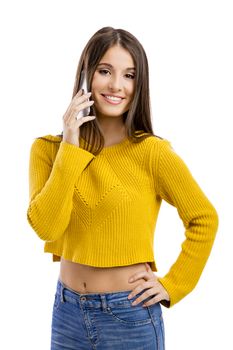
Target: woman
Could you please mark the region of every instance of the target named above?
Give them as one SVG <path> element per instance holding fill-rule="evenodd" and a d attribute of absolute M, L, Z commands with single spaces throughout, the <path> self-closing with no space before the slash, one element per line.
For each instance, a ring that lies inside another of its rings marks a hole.
<path fill-rule="evenodd" d="M 104 27 L 94 34 L 82 52 L 77 70 L 72 100 L 63 117 L 63 133 L 57 136 L 47 135 L 36 139 L 31 146 L 29 175 L 30 183 L 30 200 L 27 216 L 29 223 L 41 239 L 45 241 L 44 251 L 52 253 L 53 261 L 60 261 L 60 272 L 57 284 L 53 308 L 51 350 L 70 349 L 165 349 L 165 335 L 161 305 L 170 308 L 191 292 L 197 283 L 211 251 L 218 226 L 218 214 L 195 180 L 184 162 L 173 150 L 169 141 L 153 134 L 150 110 L 148 64 L 146 55 L 142 46 L 134 36 L 125 30 Z M 157 277 L 153 271 L 157 271 L 153 253 L 154 231 L 162 199 L 176 207 L 185 227 L 185 238 L 179 256 L 164 277 Z M 83 74 L 87 80 L 88 91 L 83 91 L 80 86 Z M 91 114 L 85 117 L 82 113 L 89 108 Z"/>

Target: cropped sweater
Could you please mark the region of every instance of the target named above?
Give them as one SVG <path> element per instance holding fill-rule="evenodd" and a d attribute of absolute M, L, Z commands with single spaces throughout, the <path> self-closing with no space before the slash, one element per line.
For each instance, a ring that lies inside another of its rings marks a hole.
<path fill-rule="evenodd" d="M 212 249 L 218 226 L 218 215 L 216 210 L 199 186 L 185 163 L 172 147 L 170 141 L 152 135 L 138 143 L 134 143 L 128 138 L 117 144 L 105 148 L 96 156 L 82 148 L 85 142 L 81 137 L 79 147 L 63 141 L 60 136 L 46 135 L 33 141 L 30 152 L 29 171 L 29 206 L 27 212 L 27 220 L 40 239 L 45 241 L 44 252 L 52 253 L 53 261 L 60 261 L 61 256 L 74 262 L 99 267 L 107 267 L 122 266 L 145 262 L 149 262 L 153 271 L 157 271 L 153 250 L 154 244 L 154 234 L 156 223 L 162 200 L 164 200 L 176 208 L 185 228 L 185 237 L 177 259 L 166 274 L 158 280 L 168 292 L 171 301 L 160 301 L 167 308 L 174 305 L 194 289 L 198 281 Z"/>

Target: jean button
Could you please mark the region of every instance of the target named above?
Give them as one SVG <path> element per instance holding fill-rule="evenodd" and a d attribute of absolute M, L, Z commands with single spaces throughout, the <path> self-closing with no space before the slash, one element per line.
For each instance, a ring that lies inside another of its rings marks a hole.
<path fill-rule="evenodd" d="M 81 301 L 86 301 L 86 297 L 82 296 L 84 297 L 81 297 Z"/>

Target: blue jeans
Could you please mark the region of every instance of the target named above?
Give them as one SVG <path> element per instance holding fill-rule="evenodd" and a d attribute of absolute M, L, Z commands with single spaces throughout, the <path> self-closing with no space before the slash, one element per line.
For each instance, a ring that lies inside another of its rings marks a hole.
<path fill-rule="evenodd" d="M 51 350 L 122 350 L 165 350 L 165 339 L 163 318 L 160 302 L 146 307 L 142 307 L 142 302 L 133 307 L 131 304 L 145 289 L 129 300 L 127 298 L 131 290 L 127 291 L 81 294 L 69 288 L 58 278 L 53 308 L 51 331 Z M 144 302 L 149 300 L 152 297 L 148 297 Z"/>

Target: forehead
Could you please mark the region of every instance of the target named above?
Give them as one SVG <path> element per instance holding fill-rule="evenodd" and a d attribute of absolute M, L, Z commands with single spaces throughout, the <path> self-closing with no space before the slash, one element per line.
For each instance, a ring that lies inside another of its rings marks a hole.
<path fill-rule="evenodd" d="M 99 64 L 103 63 L 107 63 L 111 64 L 114 68 L 118 68 L 125 69 L 131 67 L 135 67 L 135 65 L 132 57 L 130 53 L 125 49 L 118 45 L 117 45 L 108 49 L 100 60 Z"/>

